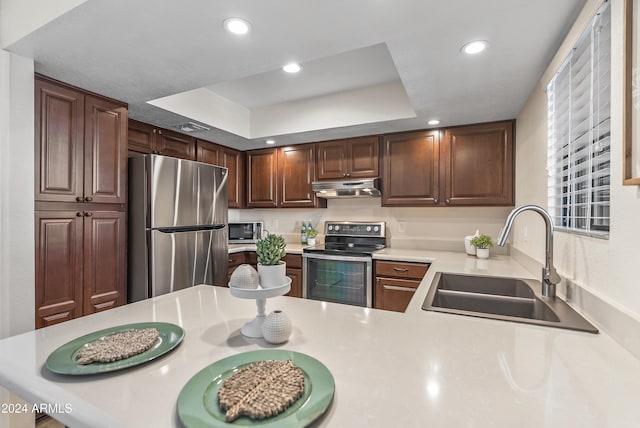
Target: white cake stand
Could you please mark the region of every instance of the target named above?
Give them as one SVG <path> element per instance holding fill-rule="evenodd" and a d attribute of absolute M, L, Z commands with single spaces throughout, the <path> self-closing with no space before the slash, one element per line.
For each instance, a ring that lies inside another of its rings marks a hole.
<path fill-rule="evenodd" d="M 245 323 L 241 328 L 241 333 L 245 336 L 253 338 L 263 338 L 262 327 L 266 316 L 265 314 L 266 298 L 275 297 L 283 295 L 290 291 L 291 285 L 291 278 L 286 277 L 286 282 L 281 286 L 263 289 L 263 288 L 254 289 L 238 288 L 229 286 L 231 294 L 236 297 L 244 299 L 255 299 L 257 307 L 257 316 L 252 320 Z"/>

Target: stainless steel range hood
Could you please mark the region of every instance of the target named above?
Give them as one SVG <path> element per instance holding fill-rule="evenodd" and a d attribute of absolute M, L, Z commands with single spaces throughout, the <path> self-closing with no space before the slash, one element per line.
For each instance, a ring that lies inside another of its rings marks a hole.
<path fill-rule="evenodd" d="M 381 193 L 379 189 L 379 178 L 366 178 L 364 179 L 354 180 L 328 181 L 312 182 L 312 188 L 318 197 L 327 199 L 342 198 L 375 197 L 380 197 Z"/>

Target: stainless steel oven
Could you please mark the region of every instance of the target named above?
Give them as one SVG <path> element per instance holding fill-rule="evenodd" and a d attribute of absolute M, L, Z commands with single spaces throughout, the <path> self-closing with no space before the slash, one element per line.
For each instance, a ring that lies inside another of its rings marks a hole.
<path fill-rule="evenodd" d="M 374 223 L 354 222 L 326 222 L 325 227 L 325 245 L 305 248 L 303 252 L 303 298 L 368 307 L 372 307 L 372 252 L 385 247 L 385 222 Z"/>

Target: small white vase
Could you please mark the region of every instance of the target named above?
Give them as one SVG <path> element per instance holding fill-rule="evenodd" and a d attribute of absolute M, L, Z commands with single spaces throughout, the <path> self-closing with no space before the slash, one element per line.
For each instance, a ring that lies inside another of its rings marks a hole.
<path fill-rule="evenodd" d="M 262 326 L 262 331 L 264 339 L 268 342 L 274 344 L 278 344 L 286 342 L 290 337 L 292 330 L 292 323 L 288 316 L 283 312 L 279 310 L 275 310 L 266 317 Z"/>
<path fill-rule="evenodd" d="M 285 284 L 286 280 L 286 262 L 281 261 L 276 265 L 266 265 L 258 264 L 258 271 L 260 286 L 263 288 L 271 288 L 281 286 Z"/>
<path fill-rule="evenodd" d="M 481 259 L 488 259 L 489 257 L 490 249 L 488 248 L 476 248 L 476 256 Z"/>
<path fill-rule="evenodd" d="M 316 244 L 316 237 L 309 237 L 307 241 L 307 244 L 310 246 L 315 246 Z"/>
<path fill-rule="evenodd" d="M 242 264 L 236 268 L 231 275 L 229 285 L 231 287 L 246 289 L 257 289 L 259 284 L 259 277 L 258 273 L 251 265 L 247 264 Z"/>

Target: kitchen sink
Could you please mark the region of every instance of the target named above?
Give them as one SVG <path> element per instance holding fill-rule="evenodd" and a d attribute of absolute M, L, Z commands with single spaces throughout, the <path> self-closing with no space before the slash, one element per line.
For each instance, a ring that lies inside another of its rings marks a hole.
<path fill-rule="evenodd" d="M 468 275 L 437 272 L 422 307 L 424 310 L 470 316 L 547 326 L 597 333 L 597 329 L 560 298 L 544 298 L 541 293 L 541 283 L 537 280 L 514 278 Z"/>

